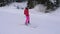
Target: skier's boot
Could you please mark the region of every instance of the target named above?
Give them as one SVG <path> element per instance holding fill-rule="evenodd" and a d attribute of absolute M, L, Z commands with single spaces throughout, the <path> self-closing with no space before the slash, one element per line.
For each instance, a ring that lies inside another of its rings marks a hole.
<path fill-rule="evenodd" d="M 25 23 L 25 25 L 28 25 L 28 23 Z"/>
<path fill-rule="evenodd" d="M 30 21 L 28 21 L 28 24 L 30 24 Z"/>

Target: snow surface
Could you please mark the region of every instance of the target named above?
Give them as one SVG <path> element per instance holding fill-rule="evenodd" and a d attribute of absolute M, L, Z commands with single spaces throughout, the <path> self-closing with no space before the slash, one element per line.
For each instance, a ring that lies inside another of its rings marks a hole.
<path fill-rule="evenodd" d="M 51 13 L 47 13 L 47 14 L 39 12 L 40 10 L 38 7 L 37 7 L 33 9 L 28 10 L 30 11 L 30 23 L 33 25 L 31 26 L 36 26 L 36 28 L 29 27 L 29 26 L 22 25 L 20 24 L 24 24 L 25 20 L 25 17 L 23 13 L 24 11 L 24 9 L 19 9 L 15 9 L 18 8 L 14 5 L 20 6 L 22 6 L 24 8 L 26 7 L 26 2 L 22 2 L 24 3 L 13 3 L 8 6 L 2 7 L 0 7 L 0 34 L 60 34 L 60 8 L 59 8 L 55 11 Z M 44 7 L 41 6 L 41 8 L 45 10 Z M 37 10 L 35 9 L 39 9 L 39 11 Z M 21 5 L 19 5 L 19 4 L 20 4 Z M 41 10 L 41 11 L 42 11 L 43 10 Z"/>

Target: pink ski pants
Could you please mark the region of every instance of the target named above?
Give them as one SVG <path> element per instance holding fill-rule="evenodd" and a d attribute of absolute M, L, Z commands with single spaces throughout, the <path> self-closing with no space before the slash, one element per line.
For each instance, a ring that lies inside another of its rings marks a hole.
<path fill-rule="evenodd" d="M 25 22 L 27 25 L 29 20 L 30 22 L 30 20 L 29 16 L 26 16 L 26 20 Z"/>

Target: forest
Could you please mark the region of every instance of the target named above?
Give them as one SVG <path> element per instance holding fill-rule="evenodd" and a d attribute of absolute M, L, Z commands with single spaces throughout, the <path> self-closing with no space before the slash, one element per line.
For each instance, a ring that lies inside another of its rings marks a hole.
<path fill-rule="evenodd" d="M 34 8 L 37 4 L 41 4 L 47 7 L 46 10 L 47 13 L 49 9 L 50 10 L 54 10 L 59 7 L 60 7 L 60 0 L 0 0 L 0 7 L 7 5 L 9 5 L 11 3 L 16 2 L 20 2 L 27 1 L 28 3 L 27 2 L 27 7 L 30 9 Z"/>

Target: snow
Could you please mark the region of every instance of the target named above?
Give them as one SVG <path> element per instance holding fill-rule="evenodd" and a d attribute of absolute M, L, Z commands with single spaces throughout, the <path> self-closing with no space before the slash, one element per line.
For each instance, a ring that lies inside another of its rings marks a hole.
<path fill-rule="evenodd" d="M 47 14 L 40 12 L 38 12 L 43 10 L 42 9 L 44 9 L 43 12 L 45 9 L 41 4 L 41 10 L 39 8 L 38 7 L 39 5 L 34 8 L 35 9 L 31 9 L 29 10 L 30 12 L 30 24 L 31 22 L 32 26 L 36 26 L 36 28 L 31 27 L 23 25 L 20 24 L 24 24 L 25 20 L 25 17 L 23 13 L 24 11 L 24 9 L 20 9 L 16 9 L 17 7 L 13 5 L 17 5 L 18 7 L 18 5 L 23 7 L 24 8 L 26 7 L 26 3 L 24 2 L 22 3 L 13 3 L 8 6 L 2 7 L 0 7 L 0 34 L 60 34 L 60 8 L 59 8 L 53 12 L 51 13 L 47 13 Z M 40 10 L 38 10 L 38 9 L 39 9 Z"/>

